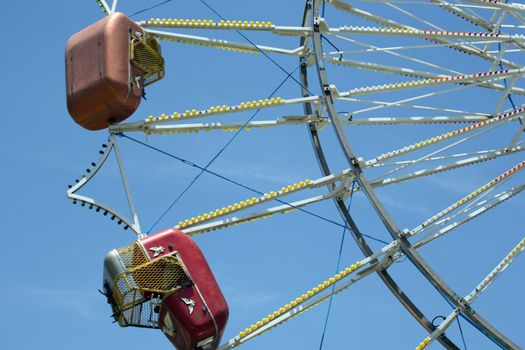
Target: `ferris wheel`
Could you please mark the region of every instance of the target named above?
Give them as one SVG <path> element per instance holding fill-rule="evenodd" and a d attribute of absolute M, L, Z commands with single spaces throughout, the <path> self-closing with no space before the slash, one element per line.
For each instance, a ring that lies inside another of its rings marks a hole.
<path fill-rule="evenodd" d="M 170 215 L 169 210 L 204 173 L 254 194 L 212 210 L 205 203 L 189 218 L 175 218 L 171 229 L 188 237 L 220 231 L 263 219 L 270 221 L 278 214 L 305 214 L 337 226 L 352 236 L 363 256 L 329 276 L 319 276 L 319 283 L 242 329 L 234 336 L 219 343 L 227 315 L 213 321 L 216 334 L 200 341 L 190 348 L 227 350 L 245 344 L 326 301 L 344 297 L 344 292 L 362 281 L 377 277 L 428 335 L 414 342 L 414 349 L 421 350 L 436 342 L 446 349 L 462 349 L 465 345 L 447 335 L 450 327 L 463 319 L 492 342 L 495 348 L 518 349 L 522 347 L 477 309 L 475 301 L 494 284 L 525 249 L 525 235 L 515 239 L 505 254 L 486 256 L 493 266 L 466 292 L 457 290 L 427 259 L 427 250 L 446 248 L 446 236 L 458 235 L 485 216 L 496 222 L 519 223 L 518 209 L 504 209 L 516 202 L 525 188 L 523 169 L 525 97 L 523 51 L 525 47 L 525 4 L 497 0 L 427 1 L 380 1 L 306 0 L 303 14 L 289 19 L 297 26 L 249 19 L 228 19 L 203 0 L 216 19 L 149 18 L 133 21 L 118 11 L 118 1 L 98 3 L 107 16 L 98 26 L 115 28 L 124 23 L 122 59 L 108 52 L 111 60 L 123 59 L 123 107 L 109 107 L 105 100 L 97 110 L 96 98 L 105 99 L 110 92 L 91 91 L 70 102 L 70 112 L 77 123 L 90 130 L 109 129 L 109 139 L 100 152 L 100 156 L 66 193 L 73 202 L 102 213 L 145 242 L 153 236 L 141 226 L 119 146 L 122 139 L 159 152 L 200 171 L 155 223 Z M 161 47 L 189 45 L 231 51 L 233 65 L 237 54 L 260 54 L 285 75 L 285 80 L 270 94 L 234 104 L 216 104 L 126 120 L 138 107 L 145 87 L 165 77 Z M 208 168 L 241 132 L 268 132 L 303 126 L 322 175 L 317 178 L 301 178 L 269 190 L 256 188 Z M 106 289 L 120 325 L 159 328 L 170 338 L 178 332 L 174 321 L 158 310 L 168 294 L 178 292 L 192 281 L 190 263 L 171 258 L 158 263 L 153 260 L 164 253 L 164 247 L 155 242 L 137 248 L 136 243 L 115 252 L 130 260 L 119 268 L 111 261 L 116 287 L 126 277 L 153 283 L 146 274 L 168 268 L 174 279 L 146 289 L 128 284 L 126 292 Z M 229 131 L 232 137 L 204 167 L 154 146 L 155 137 L 189 137 L 191 133 Z M 81 192 L 114 152 L 130 212 L 129 216 Z M 444 316 L 429 315 L 407 292 L 391 271 L 404 258 L 418 271 L 419 279 L 426 280 L 451 307 Z M 405 202 L 432 208 L 431 214 L 424 210 L 404 218 L 392 208 Z M 313 206 L 323 202 L 332 202 L 342 222 L 317 214 Z M 277 91 L 287 81 L 297 85 L 296 96 L 278 96 Z M 389 240 L 378 240 L 371 232 L 364 220 L 374 220 L 373 228 L 389 233 Z M 279 62 L 278 56 L 297 61 L 297 70 L 289 71 Z M 66 57 L 69 75 L 74 64 L 85 66 L 76 53 Z M 193 299 L 183 297 L 184 310 L 192 315 L 196 307 Z M 136 262 L 134 252 L 142 248 L 152 260 Z M 507 225 L 500 224 L 502 231 L 489 237 L 518 234 L 504 231 Z M 463 248 L 464 254 L 476 254 L 474 244 Z M 296 46 L 284 46 L 282 38 L 295 40 Z M 274 45 L 254 41 L 251 36 L 278 43 Z M 457 185 L 462 189 L 446 192 L 443 187 Z M 91 61 L 103 51 L 92 49 Z M 145 135 L 147 143 L 134 137 L 135 133 Z M 138 315 L 119 309 L 125 304 Z M 228 39 L 231 32 L 238 34 L 238 41 Z M 517 265 L 505 273 L 519 274 Z M 366 209 L 356 210 L 356 200 Z"/>

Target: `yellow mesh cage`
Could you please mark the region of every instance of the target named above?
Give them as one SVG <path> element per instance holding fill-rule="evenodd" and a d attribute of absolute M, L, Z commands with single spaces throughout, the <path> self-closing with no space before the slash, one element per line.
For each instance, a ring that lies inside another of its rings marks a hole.
<path fill-rule="evenodd" d="M 117 250 L 126 270 L 116 277 L 111 288 L 118 323 L 122 326 L 130 326 L 158 328 L 158 313 L 162 299 L 166 296 L 192 284 L 179 258 L 175 255 L 167 255 L 149 262 L 140 244 L 136 242 L 131 245 Z"/>
<path fill-rule="evenodd" d="M 164 60 L 161 55 L 161 49 L 157 39 L 145 32 L 144 40 L 138 39 L 133 39 L 131 43 L 131 63 L 140 69 L 145 73 L 144 80 L 144 85 L 146 86 L 155 82 L 163 78 L 164 74 Z"/>

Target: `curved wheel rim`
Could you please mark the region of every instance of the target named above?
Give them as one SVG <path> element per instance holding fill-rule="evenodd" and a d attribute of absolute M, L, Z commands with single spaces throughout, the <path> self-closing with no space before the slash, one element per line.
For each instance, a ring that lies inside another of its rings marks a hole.
<path fill-rule="evenodd" d="M 334 103 L 324 62 L 321 31 L 319 30 L 320 8 L 323 1 L 319 0 L 307 1 L 306 7 L 311 6 L 310 16 L 314 30 L 312 38 L 315 61 L 321 91 L 324 91 L 324 104 L 340 146 L 348 164 L 358 184 L 392 238 L 400 243 L 400 249 L 420 272 L 446 299 L 452 306 L 460 308 L 463 316 L 472 324 L 502 348 L 511 349 L 518 349 L 520 348 L 471 308 L 460 295 L 453 290 L 427 263 L 424 259 L 404 236 L 388 213 L 375 193 L 360 167 L 341 123 Z M 427 331 L 431 332 L 436 328 L 402 292 L 398 294 L 395 290 L 396 283 L 387 275 L 380 275 L 383 271 L 378 273 L 384 282 L 403 305 Z M 360 233 L 343 201 L 339 199 L 334 199 L 337 208 L 344 220 L 350 226 L 354 239 L 365 255 L 371 255 L 365 238 Z M 315 126 L 312 124 L 309 129 L 312 140 L 321 171 L 325 174 L 330 173 Z M 445 348 L 455 349 L 459 348 L 454 343 L 443 335 L 438 339 Z M 302 71 L 304 81 L 307 83 L 306 73 Z M 305 105 L 307 113 L 312 110 Z"/>

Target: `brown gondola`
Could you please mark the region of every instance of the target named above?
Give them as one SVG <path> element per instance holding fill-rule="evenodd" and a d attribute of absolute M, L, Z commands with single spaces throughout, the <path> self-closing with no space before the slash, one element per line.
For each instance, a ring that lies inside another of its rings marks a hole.
<path fill-rule="evenodd" d="M 86 28 L 74 35 L 68 40 L 66 48 L 66 82 L 68 111 L 74 120 L 80 125 L 89 130 L 99 130 L 124 120 L 134 113 L 139 106 L 146 85 L 150 84 L 162 78 L 164 74 L 164 62 L 157 39 L 149 35 L 138 25 L 121 13 L 114 13 Z"/>

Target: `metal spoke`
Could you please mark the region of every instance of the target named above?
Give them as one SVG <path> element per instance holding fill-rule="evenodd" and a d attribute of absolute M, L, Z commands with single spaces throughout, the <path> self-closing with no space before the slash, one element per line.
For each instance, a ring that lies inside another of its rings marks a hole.
<path fill-rule="evenodd" d="M 147 29 L 146 31 L 161 40 L 183 43 L 216 48 L 237 52 L 250 53 L 259 53 L 260 51 L 276 53 L 300 57 L 305 55 L 302 47 L 293 50 L 275 47 L 259 45 L 253 46 L 253 45 L 212 38 L 162 31 Z"/>
<path fill-rule="evenodd" d="M 445 235 L 467 223 L 497 206 L 510 199 L 520 193 L 525 189 L 525 185 L 521 185 L 497 194 L 488 200 L 477 206 L 475 210 L 466 211 L 459 213 L 453 217 L 447 217 L 440 220 L 440 226 L 444 226 L 442 228 L 437 227 L 436 229 L 431 231 L 423 238 L 414 243 L 414 247 L 417 249 Z M 466 214 L 466 216 L 455 221 L 451 221 L 461 214 Z M 428 232 L 426 230 L 420 232 Z M 448 222 L 448 225 L 444 225 Z"/>
<path fill-rule="evenodd" d="M 426 79 L 444 79 L 451 77 L 447 75 L 440 75 L 428 72 L 411 69 L 410 68 L 389 66 L 370 62 L 363 62 L 350 60 L 339 58 L 328 58 L 327 61 L 334 64 L 343 66 L 360 68 L 362 69 L 380 72 L 412 77 Z M 476 86 L 488 88 L 496 90 L 500 90 L 507 94 L 511 93 L 525 95 L 525 89 L 519 88 L 514 88 L 513 84 L 510 86 L 506 87 L 500 84 L 486 83 L 476 84 Z M 469 81 L 458 81 L 452 83 L 459 84 L 471 84 Z"/>
<path fill-rule="evenodd" d="M 508 268 L 513 261 L 525 250 L 525 236 L 504 258 L 477 286 L 473 289 L 471 293 L 464 297 L 462 305 L 454 309 L 437 328 L 416 347 L 417 350 L 421 350 L 426 348 L 430 344 L 441 336 L 457 317 L 475 301 L 496 279 L 504 270 Z"/>
<path fill-rule="evenodd" d="M 463 159 L 447 164 L 441 164 L 431 168 L 422 169 L 403 175 L 396 177 L 386 177 L 392 173 L 380 176 L 378 179 L 372 180 L 371 185 L 374 187 L 378 187 L 395 184 L 412 180 L 453 170 L 463 167 L 469 166 L 492 160 L 519 152 L 523 152 L 525 148 L 521 147 L 517 147 L 510 150 L 506 149 L 488 152 L 468 158 Z M 400 169 L 409 165 L 412 165 L 432 159 L 432 156 L 427 158 L 404 162 L 400 162 L 400 167 L 395 169 Z"/>
<path fill-rule="evenodd" d="M 521 107 L 521 108 L 510 111 L 493 117 L 487 120 L 470 125 L 466 127 L 425 140 L 406 146 L 403 148 L 388 152 L 367 161 L 366 164 L 371 165 L 391 158 L 400 156 L 431 145 L 471 133 L 479 129 L 492 128 L 516 119 L 525 112 L 525 107 Z"/>

